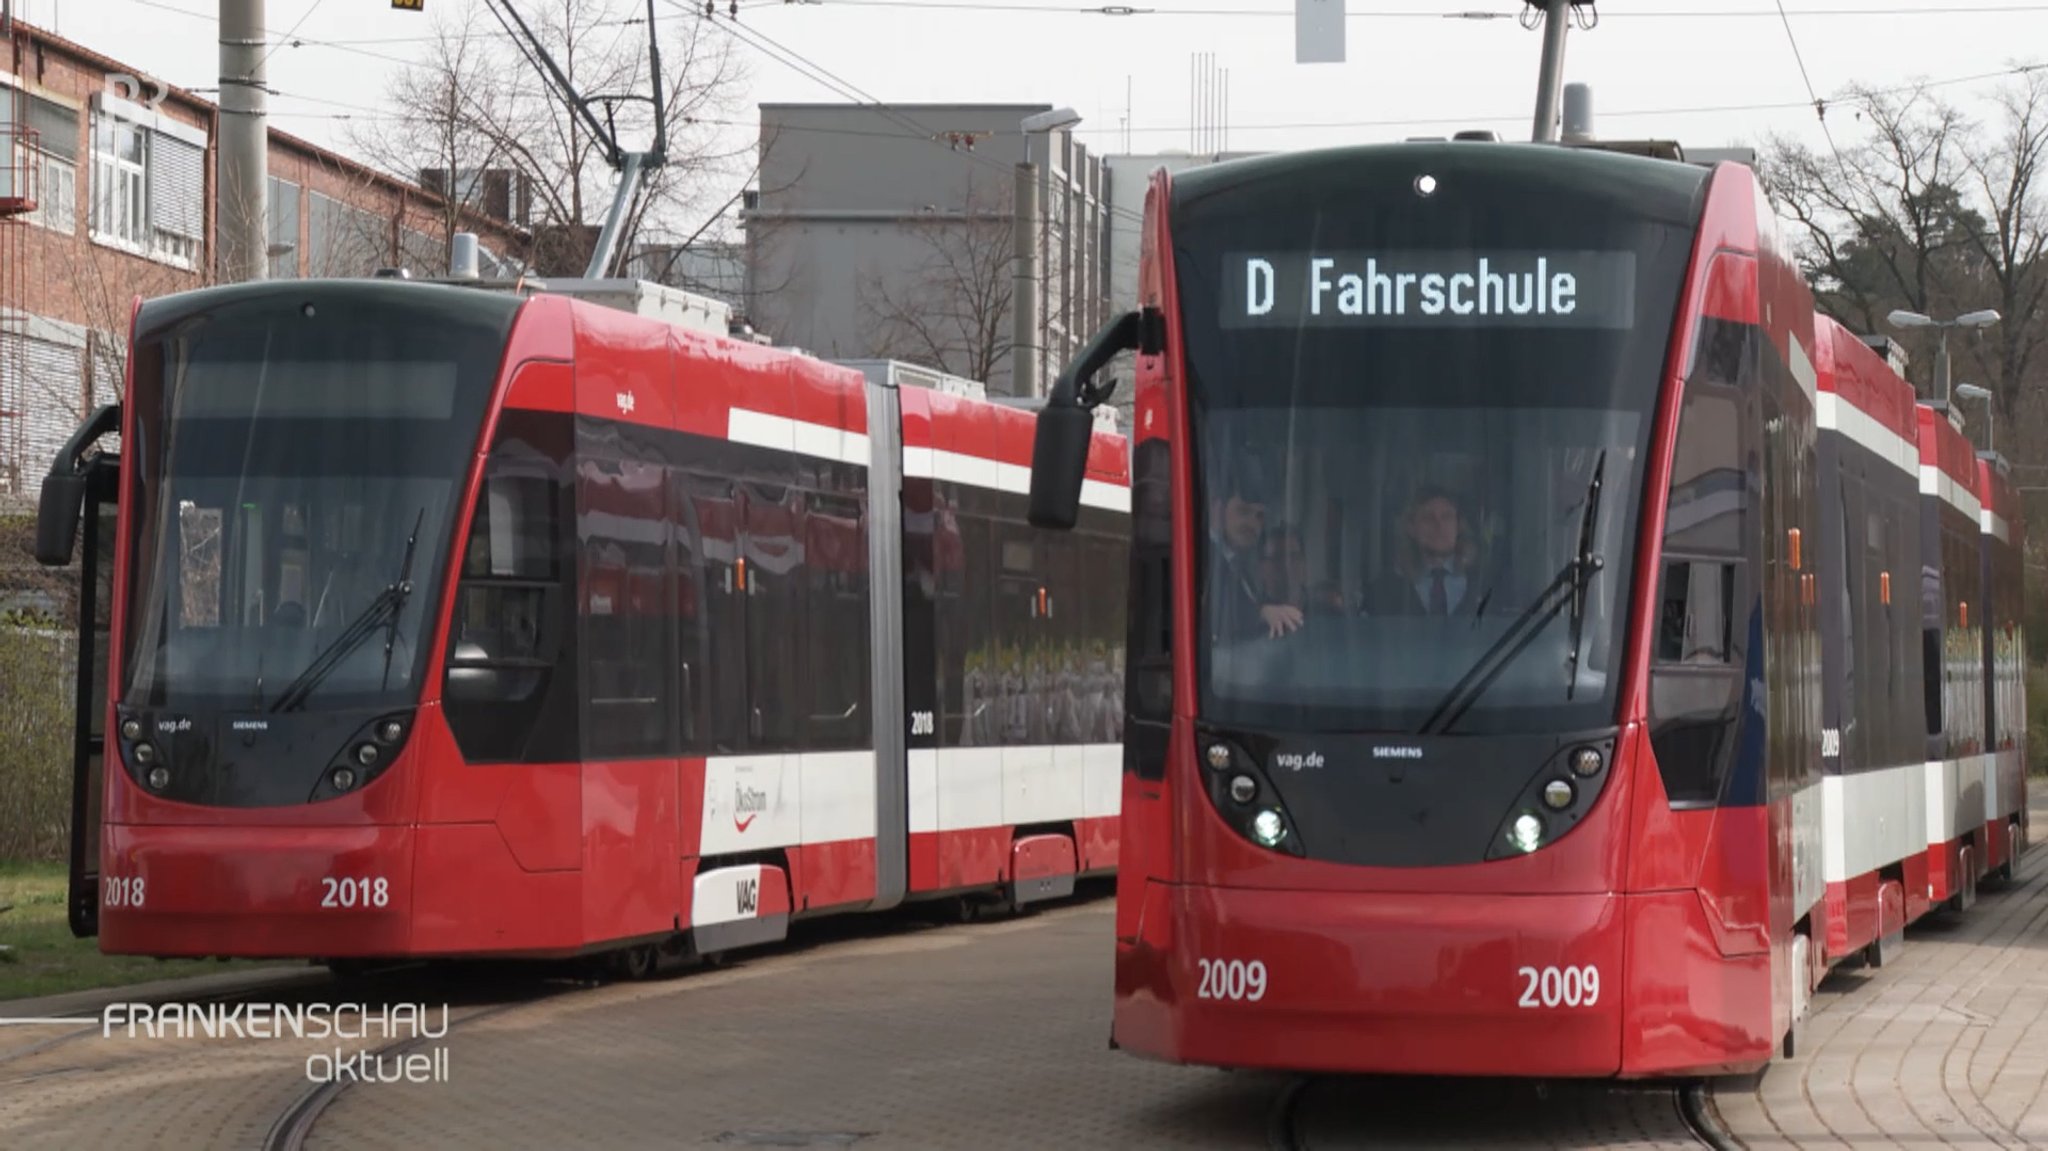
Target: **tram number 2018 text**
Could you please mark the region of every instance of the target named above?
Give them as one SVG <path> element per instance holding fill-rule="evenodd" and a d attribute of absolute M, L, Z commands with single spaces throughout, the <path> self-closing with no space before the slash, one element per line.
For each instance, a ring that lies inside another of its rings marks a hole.
<path fill-rule="evenodd" d="M 1197 998 L 1259 1001 L 1267 991 L 1267 971 L 1262 961 L 1251 961 L 1198 959 L 1201 975 Z"/>
<path fill-rule="evenodd" d="M 1539 968 L 1525 966 L 1518 969 L 1517 976 L 1525 983 L 1518 1004 L 1522 1008 L 1592 1006 L 1599 1000 L 1600 978 L 1596 966 Z"/>
<path fill-rule="evenodd" d="M 145 879 L 139 876 L 131 877 L 108 876 L 102 883 L 105 905 L 109 907 L 139 908 L 145 906 L 146 896 Z"/>
<path fill-rule="evenodd" d="M 321 881 L 325 890 L 320 906 L 332 908 L 386 907 L 389 903 L 388 879 L 382 877 L 341 878 L 323 877 Z"/>

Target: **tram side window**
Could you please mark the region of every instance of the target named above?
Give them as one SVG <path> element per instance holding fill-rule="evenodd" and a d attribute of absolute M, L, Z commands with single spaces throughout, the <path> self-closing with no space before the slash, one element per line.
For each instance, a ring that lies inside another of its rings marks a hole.
<path fill-rule="evenodd" d="M 1086 742 L 1114 744 L 1122 743 L 1125 717 L 1125 678 L 1126 610 L 1128 601 L 1129 567 L 1127 547 L 1113 537 L 1097 537 L 1089 539 L 1084 570 L 1089 609 L 1088 631 L 1092 638 L 1089 672 L 1090 689 L 1100 701 L 1096 720 Z"/>
<path fill-rule="evenodd" d="M 669 725 L 674 695 L 671 685 L 673 603 L 666 476 L 661 466 L 640 462 L 585 459 L 580 468 L 580 605 L 586 713 L 583 728 L 586 755 L 594 759 L 660 755 L 671 747 Z"/>
<path fill-rule="evenodd" d="M 702 721 L 706 713 L 706 669 L 711 666 L 710 589 L 707 583 L 703 533 L 690 492 L 676 472 L 667 475 L 675 549 L 673 609 L 675 645 L 678 653 L 679 745 L 683 752 L 700 752 L 710 749 L 712 734 Z"/>
<path fill-rule="evenodd" d="M 745 618 L 751 745 L 759 751 L 800 748 L 806 736 L 810 694 L 804 683 L 813 657 L 806 633 L 806 562 L 802 549 L 804 538 L 804 506 L 799 488 L 769 483 L 744 484 L 746 524 L 744 552 Z"/>
<path fill-rule="evenodd" d="M 1665 563 L 1657 655 L 1658 661 L 1671 664 L 1725 666 L 1730 663 L 1733 642 L 1732 621 L 1734 610 L 1735 564 L 1724 562 L 1682 561 Z"/>
<path fill-rule="evenodd" d="M 997 646 L 992 677 L 997 718 L 994 742 L 1008 746 L 1039 746 L 1052 743 L 1040 697 L 1043 689 L 1046 628 L 1043 614 L 1049 594 L 1044 563 L 1033 529 L 1006 519 L 995 524 L 996 559 L 993 634 Z"/>
<path fill-rule="evenodd" d="M 569 428 L 561 418 L 507 412 L 500 427 L 472 521 L 450 631 L 444 689 L 448 719 L 462 753 L 471 762 L 562 762 L 579 755 L 574 618 L 566 594 L 574 500 L 565 462 L 569 457 Z"/>
<path fill-rule="evenodd" d="M 1040 549 L 1047 590 L 1040 629 L 1041 671 L 1045 689 L 1045 703 L 1039 712 L 1049 714 L 1046 742 L 1075 746 L 1087 742 L 1085 732 L 1095 708 L 1081 691 L 1088 659 L 1087 610 L 1081 566 L 1088 535 L 1079 531 L 1040 534 Z"/>
<path fill-rule="evenodd" d="M 1743 402 L 1739 386 L 1745 371 L 1753 372 L 1757 351 L 1751 328 L 1709 320 L 1701 333 L 1702 349 L 1685 390 L 1668 497 L 1664 543 L 1665 562 L 1659 580 L 1659 611 L 1651 680 L 1652 743 L 1668 794 L 1677 802 L 1713 802 L 1732 761 L 1742 685 L 1743 642 L 1746 632 L 1738 620 L 1738 605 L 1749 603 L 1744 587 L 1746 540 L 1752 528 L 1749 482 L 1742 455 Z"/>
<path fill-rule="evenodd" d="M 962 488 L 947 485 L 960 551 L 959 568 L 942 576 L 947 591 L 940 604 L 940 625 L 946 657 L 949 708 L 941 745 L 948 747 L 985 747 L 1001 745 L 1001 678 L 997 670 L 998 645 L 991 638 L 994 548 L 992 523 L 981 516 L 969 513 L 957 502 Z"/>
<path fill-rule="evenodd" d="M 828 495 L 806 492 L 808 507 L 805 522 L 810 666 L 808 671 L 809 711 L 807 747 L 818 750 L 846 750 L 868 747 L 873 722 L 869 704 L 872 673 L 867 533 L 861 501 L 844 495 Z"/>

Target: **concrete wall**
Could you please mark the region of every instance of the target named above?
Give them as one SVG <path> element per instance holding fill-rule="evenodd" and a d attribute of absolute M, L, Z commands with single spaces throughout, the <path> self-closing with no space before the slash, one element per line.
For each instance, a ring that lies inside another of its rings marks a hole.
<path fill-rule="evenodd" d="M 1020 122 L 1048 105 L 920 105 L 768 104 L 761 107 L 761 167 L 759 192 L 743 214 L 747 240 L 747 317 L 773 340 L 834 358 L 896 358 L 971 377 L 982 375 L 995 394 L 1037 394 L 1103 317 L 1104 200 L 1101 164 L 1064 131 L 1025 140 Z M 1040 314 L 1045 330 L 1040 382 L 1018 386 L 1010 378 L 1016 165 L 1028 156 L 1037 167 L 1041 225 L 1039 230 Z"/>

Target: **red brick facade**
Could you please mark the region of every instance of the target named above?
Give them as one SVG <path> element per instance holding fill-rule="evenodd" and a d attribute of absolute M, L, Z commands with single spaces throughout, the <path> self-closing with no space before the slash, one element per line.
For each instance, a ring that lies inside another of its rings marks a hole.
<path fill-rule="evenodd" d="M 71 41 L 17 22 L 0 64 L 0 163 L 15 156 L 13 183 L 36 189 L 38 208 L 31 215 L 0 218 L 0 502 L 33 496 L 57 446 L 89 409 L 114 397 L 132 300 L 203 286 L 213 280 L 213 235 L 221 197 L 216 183 L 214 142 L 219 112 L 214 104 L 156 81 Z M 455 211 L 442 196 L 272 129 L 268 162 L 272 278 L 368 275 L 380 267 L 408 267 L 416 277 L 442 274 L 451 217 L 479 237 L 489 275 L 496 257 L 521 263 L 531 244 L 523 230 L 466 209 Z M 0 177 L 0 201 L 10 195 L 9 180 Z M 38 131 L 30 148 L 21 128 Z"/>

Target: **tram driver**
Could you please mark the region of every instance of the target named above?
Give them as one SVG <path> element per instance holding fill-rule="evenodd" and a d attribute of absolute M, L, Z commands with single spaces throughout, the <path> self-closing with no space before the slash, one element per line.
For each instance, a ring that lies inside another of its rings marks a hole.
<path fill-rule="evenodd" d="M 1212 623 L 1212 644 L 1233 644 L 1264 637 L 1276 637 L 1294 632 L 1303 624 L 1303 609 L 1266 593 L 1263 567 L 1268 495 L 1265 470 L 1259 461 L 1246 454 L 1229 467 L 1220 495 L 1211 502 L 1209 563 L 1207 595 L 1212 607 L 1207 614 Z"/>
<path fill-rule="evenodd" d="M 1476 569 L 1477 545 L 1467 529 L 1459 500 L 1448 488 L 1426 484 L 1411 497 L 1401 523 L 1402 531 L 1392 568 L 1370 583 L 1363 598 L 1369 615 L 1419 615 L 1444 616 L 1472 613 L 1480 599 Z"/>

